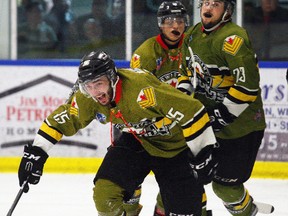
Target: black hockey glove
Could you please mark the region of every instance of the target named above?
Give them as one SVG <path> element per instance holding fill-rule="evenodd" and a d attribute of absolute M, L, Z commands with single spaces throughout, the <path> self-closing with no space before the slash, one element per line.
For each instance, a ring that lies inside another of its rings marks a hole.
<path fill-rule="evenodd" d="M 42 174 L 43 168 L 46 161 L 48 157 L 48 154 L 43 150 L 39 147 L 33 146 L 30 144 L 24 146 L 24 154 L 20 163 L 20 165 L 18 171 L 19 184 L 22 186 L 23 182 L 27 180 L 28 178 L 28 183 L 34 184 L 38 183 Z M 27 193 L 29 189 L 29 185 L 27 183 L 24 188 L 24 192 Z"/>
<path fill-rule="evenodd" d="M 233 122 L 233 121 L 236 117 L 230 113 L 225 105 L 221 103 L 220 103 L 215 106 L 216 107 L 207 108 L 208 116 L 209 114 L 211 124 L 214 132 L 218 132 L 224 127 L 228 125 Z"/>
<path fill-rule="evenodd" d="M 209 145 L 204 148 L 198 153 L 196 157 L 194 156 L 190 150 L 189 155 L 189 162 L 191 169 L 192 167 L 193 174 L 196 180 L 201 184 L 207 184 L 211 182 L 216 173 L 216 171 L 218 164 L 215 160 L 212 153 L 213 153 L 214 146 L 213 145 Z"/>

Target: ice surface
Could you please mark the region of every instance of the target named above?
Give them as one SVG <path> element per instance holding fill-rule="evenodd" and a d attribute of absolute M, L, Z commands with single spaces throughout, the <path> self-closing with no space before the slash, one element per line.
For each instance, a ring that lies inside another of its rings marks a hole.
<path fill-rule="evenodd" d="M 95 174 L 52 174 L 44 173 L 39 184 L 30 186 L 30 191 L 22 196 L 12 215 L 15 216 L 31 216 L 35 215 L 40 216 L 96 216 L 97 214 L 92 197 L 93 179 Z M 288 216 L 288 180 L 256 179 L 251 179 L 247 182 L 246 186 L 256 201 L 270 203 L 274 205 L 276 211 L 270 216 Z M 0 173 L 0 216 L 6 216 L 19 190 L 18 179 L 16 173 Z M 156 196 L 158 189 L 154 176 L 150 175 L 145 180 L 142 191 L 141 203 L 143 206 L 141 216 L 152 216 Z M 210 185 L 207 185 L 206 190 L 208 198 L 208 209 L 213 209 L 213 216 L 230 216 L 224 208 L 221 202 L 213 193 Z"/>

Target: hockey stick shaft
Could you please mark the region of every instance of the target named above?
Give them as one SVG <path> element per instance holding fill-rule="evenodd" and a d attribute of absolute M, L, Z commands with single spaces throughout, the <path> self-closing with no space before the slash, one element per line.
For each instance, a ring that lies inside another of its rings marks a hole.
<path fill-rule="evenodd" d="M 197 86 L 197 79 L 196 81 L 197 77 L 197 74 L 195 66 L 195 61 L 194 54 L 191 47 L 189 45 L 188 50 L 190 54 L 191 59 L 193 68 L 193 80 L 192 84 L 193 88 L 193 95 L 195 91 Z"/>
<path fill-rule="evenodd" d="M 11 216 L 13 212 L 21 197 L 24 191 L 24 187 L 25 187 L 27 183 L 28 185 L 28 177 L 27 180 L 23 182 L 22 186 L 21 186 L 19 191 L 18 192 L 14 201 L 10 209 L 9 208 L 9 213 L 8 211 L 7 216 Z"/>

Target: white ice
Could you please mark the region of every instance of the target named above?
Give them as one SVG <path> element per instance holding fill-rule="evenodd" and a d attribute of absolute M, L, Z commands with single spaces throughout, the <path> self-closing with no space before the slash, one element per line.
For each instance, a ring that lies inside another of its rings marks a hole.
<path fill-rule="evenodd" d="M 24 193 L 14 211 L 12 216 L 88 216 L 97 216 L 92 197 L 92 181 L 95 174 L 50 174 L 44 173 L 38 185 L 31 185 L 28 193 Z M 288 216 L 288 180 L 256 179 L 251 179 L 247 182 L 246 186 L 256 201 L 269 203 L 274 205 L 275 211 L 270 216 Z M 6 216 L 19 190 L 17 173 L 0 173 L 0 216 Z M 152 216 L 156 196 L 158 189 L 154 176 L 150 175 L 146 178 L 142 188 L 141 204 L 144 206 L 140 215 L 143 216 Z M 210 184 L 206 188 L 208 199 L 208 209 L 213 209 L 213 216 L 230 216 L 224 208 L 221 202 L 213 193 Z"/>

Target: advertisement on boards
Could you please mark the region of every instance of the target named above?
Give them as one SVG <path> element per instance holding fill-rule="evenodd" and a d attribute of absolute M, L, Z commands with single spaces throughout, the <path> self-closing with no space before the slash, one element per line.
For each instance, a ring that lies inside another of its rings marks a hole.
<path fill-rule="evenodd" d="M 262 144 L 258 153 L 257 160 L 264 161 L 288 161 L 288 99 L 287 76 L 287 68 L 279 69 L 274 69 L 270 68 L 264 69 L 264 68 L 260 70 L 261 79 L 260 82 L 262 90 L 262 97 L 263 101 L 266 120 L 266 129 L 264 138 Z"/>
<path fill-rule="evenodd" d="M 56 108 L 65 102 L 77 77 L 77 66 L 0 66 L 1 81 L 0 90 L 0 157 L 5 156 L 22 156 L 23 152 L 23 145 L 33 140 L 36 133 L 43 120 Z M 288 94 L 286 74 L 287 69 L 264 68 L 260 69 L 262 94 L 267 126 L 264 138 L 257 157 L 258 161 L 288 161 Z M 49 155 L 57 157 L 102 157 L 106 154 L 107 148 L 111 142 L 111 124 L 103 125 L 95 120 L 87 127 L 71 137 L 65 137 L 50 150 Z"/>
<path fill-rule="evenodd" d="M 35 135 L 44 119 L 55 109 L 66 101 L 73 85 L 77 78 L 77 67 L 59 67 L 37 66 L 1 66 L 0 105 L 0 156 L 22 156 L 23 152 L 23 145 L 33 141 Z M 81 130 L 75 135 L 71 137 L 65 137 L 50 150 L 49 156 L 66 157 L 101 157 L 105 154 L 110 143 L 110 125 L 102 125 L 95 120 L 87 127 Z"/>

